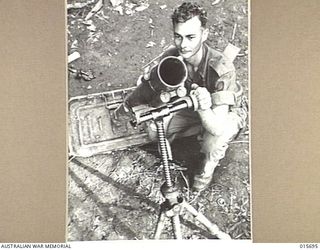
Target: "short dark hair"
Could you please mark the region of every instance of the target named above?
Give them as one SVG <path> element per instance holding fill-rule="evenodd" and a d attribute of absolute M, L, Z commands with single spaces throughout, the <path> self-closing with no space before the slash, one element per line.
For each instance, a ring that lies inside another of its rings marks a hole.
<path fill-rule="evenodd" d="M 201 6 L 196 3 L 186 2 L 184 2 L 178 7 L 174 10 L 174 12 L 171 17 L 173 25 L 177 23 L 183 23 L 192 18 L 196 16 L 198 16 L 202 27 L 206 27 L 207 19 L 207 13 Z"/>

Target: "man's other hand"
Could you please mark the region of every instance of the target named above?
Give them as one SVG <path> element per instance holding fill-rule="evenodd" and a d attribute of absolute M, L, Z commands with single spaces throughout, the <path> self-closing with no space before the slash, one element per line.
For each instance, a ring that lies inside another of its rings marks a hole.
<path fill-rule="evenodd" d="M 198 109 L 201 110 L 206 110 L 210 108 L 211 108 L 212 104 L 211 96 L 208 90 L 204 87 L 200 87 L 196 84 L 192 84 L 191 87 L 192 91 L 191 89 L 190 95 L 193 95 L 196 99 L 198 103 Z"/>

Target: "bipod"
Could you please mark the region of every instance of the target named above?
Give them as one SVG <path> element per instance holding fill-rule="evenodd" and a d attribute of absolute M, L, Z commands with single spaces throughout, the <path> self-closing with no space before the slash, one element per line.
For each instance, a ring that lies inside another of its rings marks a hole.
<path fill-rule="evenodd" d="M 177 189 L 172 181 L 170 172 L 170 168 L 169 153 L 171 154 L 169 147 L 168 149 L 165 133 L 163 118 L 164 117 L 160 115 L 154 120 L 157 128 L 157 132 L 160 152 L 165 178 L 165 182 L 161 188 L 161 192 L 165 199 L 165 200 L 161 205 L 160 213 L 157 224 L 154 236 L 154 239 L 160 239 L 161 234 L 164 228 L 166 218 L 170 218 L 175 240 L 176 239 L 182 239 L 181 225 L 180 220 L 180 215 L 184 209 L 194 216 L 195 218 L 207 228 L 212 235 L 216 236 L 220 239 L 232 239 L 229 235 L 221 231 L 218 226 L 210 222 L 203 214 L 199 212 L 184 200 Z"/>

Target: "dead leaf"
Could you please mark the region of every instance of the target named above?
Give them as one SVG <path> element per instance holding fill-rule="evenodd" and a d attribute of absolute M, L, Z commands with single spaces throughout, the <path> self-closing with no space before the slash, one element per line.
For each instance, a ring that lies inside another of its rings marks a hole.
<path fill-rule="evenodd" d="M 140 12 L 148 8 L 149 6 L 149 4 L 143 4 L 135 8 L 135 12 L 136 11 Z"/>
<path fill-rule="evenodd" d="M 71 45 L 71 49 L 77 49 L 78 47 L 78 40 L 74 40 L 76 41 L 73 41 Z"/>
<path fill-rule="evenodd" d="M 134 12 L 132 9 L 128 8 L 125 10 L 125 14 L 128 15 L 132 15 Z"/>
<path fill-rule="evenodd" d="M 154 47 L 156 44 L 155 42 L 151 41 L 147 43 L 149 44 L 146 45 L 146 48 Z"/>
<path fill-rule="evenodd" d="M 80 53 L 78 52 L 74 52 L 68 56 L 68 63 L 70 63 L 79 58 L 80 58 Z"/>
<path fill-rule="evenodd" d="M 68 10 L 71 9 L 80 9 L 85 7 L 93 3 L 93 1 L 86 1 L 88 2 L 83 2 L 77 3 L 67 4 L 67 8 Z"/>
<path fill-rule="evenodd" d="M 123 0 L 110 0 L 111 3 L 113 7 L 115 7 L 123 3 Z"/>
<path fill-rule="evenodd" d="M 217 4 L 221 2 L 221 0 L 215 0 L 212 4 L 212 6 Z"/>
<path fill-rule="evenodd" d="M 119 12 L 120 16 L 121 15 L 125 14 L 123 12 L 123 7 L 119 5 L 119 6 L 113 9 L 118 12 Z"/>

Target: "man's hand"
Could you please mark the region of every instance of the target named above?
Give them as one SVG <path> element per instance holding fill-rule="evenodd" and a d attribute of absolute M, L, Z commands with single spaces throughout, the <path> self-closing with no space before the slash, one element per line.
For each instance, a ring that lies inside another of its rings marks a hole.
<path fill-rule="evenodd" d="M 191 89 L 190 95 L 193 95 L 197 101 L 198 103 L 198 110 L 206 110 L 211 108 L 212 104 L 211 96 L 208 90 L 204 87 L 200 87 L 196 84 L 192 84 L 191 87 L 192 91 Z"/>
<path fill-rule="evenodd" d="M 128 121 L 133 119 L 134 117 L 134 115 L 130 109 L 126 107 L 126 106 L 123 102 L 122 104 L 118 106 L 119 107 L 115 109 L 113 113 L 113 119 L 118 122 Z"/>

